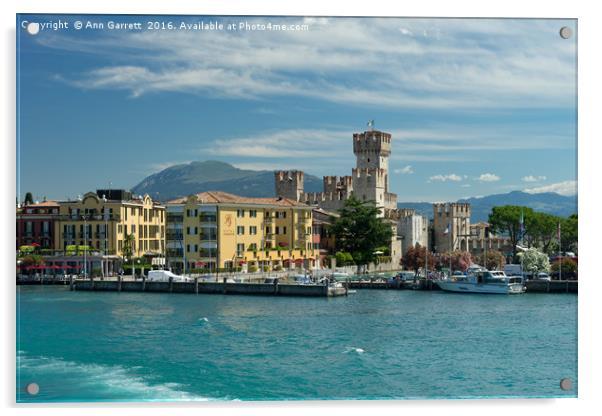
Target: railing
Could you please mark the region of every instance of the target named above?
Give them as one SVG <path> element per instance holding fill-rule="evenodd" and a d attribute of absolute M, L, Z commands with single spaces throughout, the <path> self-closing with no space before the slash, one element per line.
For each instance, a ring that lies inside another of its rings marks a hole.
<path fill-rule="evenodd" d="M 85 215 L 86 221 L 105 221 L 105 218 L 103 214 L 95 214 L 93 215 L 87 214 L 70 215 L 58 215 L 54 217 L 58 220 L 67 221 L 84 221 L 83 219 L 84 215 Z M 120 221 L 122 217 L 118 214 L 109 214 L 107 221 Z"/>

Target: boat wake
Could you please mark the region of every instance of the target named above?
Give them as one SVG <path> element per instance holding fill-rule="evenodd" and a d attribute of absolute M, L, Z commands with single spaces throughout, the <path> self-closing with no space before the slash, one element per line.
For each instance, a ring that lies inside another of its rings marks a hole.
<path fill-rule="evenodd" d="M 140 374 L 145 370 L 141 367 L 131 367 L 127 368 L 116 365 L 112 366 L 97 364 L 85 364 L 56 358 L 41 356 L 29 356 L 20 350 L 17 359 L 17 382 L 23 386 L 33 381 L 40 385 L 40 394 L 36 396 L 30 396 L 20 395 L 20 388 L 17 393 L 17 401 L 26 402 L 42 400 L 62 402 L 67 401 L 207 401 L 211 399 L 182 390 L 183 385 L 176 383 L 153 383 L 148 377 Z"/>
<path fill-rule="evenodd" d="M 343 352 L 344 354 L 353 353 L 361 354 L 365 353 L 365 350 L 361 348 L 353 347 L 346 347 L 346 348 Z"/>

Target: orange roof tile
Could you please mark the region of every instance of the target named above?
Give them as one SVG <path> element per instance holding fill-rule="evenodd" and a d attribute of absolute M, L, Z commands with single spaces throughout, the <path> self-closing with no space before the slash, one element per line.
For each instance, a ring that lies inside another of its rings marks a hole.
<path fill-rule="evenodd" d="M 309 207 L 308 205 L 291 199 L 274 197 L 268 198 L 244 197 L 220 191 L 207 191 L 195 195 L 200 203 L 213 204 L 240 204 L 263 205 L 275 205 L 285 207 Z M 182 197 L 167 202 L 167 204 L 179 204 L 186 203 L 189 197 Z"/>

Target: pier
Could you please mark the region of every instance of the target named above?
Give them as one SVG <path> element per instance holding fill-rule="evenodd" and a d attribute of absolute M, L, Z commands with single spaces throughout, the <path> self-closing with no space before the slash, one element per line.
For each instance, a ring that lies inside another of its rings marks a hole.
<path fill-rule="evenodd" d="M 134 292 L 175 293 L 208 294 L 239 295 L 293 296 L 326 297 L 347 296 L 347 287 L 334 287 L 320 284 L 310 285 L 279 283 L 276 279 L 275 283 L 232 283 L 224 281 L 220 282 L 208 282 L 196 280 L 192 282 L 161 282 L 141 280 L 107 280 L 77 279 L 70 282 L 70 289 L 77 291 L 101 291 Z"/>
<path fill-rule="evenodd" d="M 415 281 L 399 281 L 390 282 L 379 280 L 354 280 L 347 282 L 349 289 L 362 289 L 385 290 L 441 290 L 434 280 L 419 279 Z M 578 293 L 578 280 L 554 280 L 550 281 L 536 280 L 528 280 L 525 284 L 527 288 L 526 293 Z"/>

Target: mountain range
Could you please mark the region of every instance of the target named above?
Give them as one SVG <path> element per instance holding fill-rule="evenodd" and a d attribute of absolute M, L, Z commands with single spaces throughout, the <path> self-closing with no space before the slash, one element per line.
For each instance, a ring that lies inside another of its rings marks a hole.
<path fill-rule="evenodd" d="M 566 217 L 577 212 L 577 196 L 565 196 L 550 192 L 546 193 L 535 193 L 533 194 L 520 191 L 513 191 L 508 193 L 496 194 L 480 197 L 474 197 L 457 200 L 457 202 L 471 203 L 471 222 L 489 221 L 487 220 L 493 206 L 510 205 L 525 206 L 531 208 L 536 211 L 543 212 L 559 216 Z M 433 212 L 432 203 L 426 202 L 404 202 L 397 205 L 401 208 L 414 208 L 416 212 L 429 218 L 433 218 Z"/>
<path fill-rule="evenodd" d="M 210 161 L 197 161 L 171 166 L 144 179 L 130 190 L 135 194 L 148 194 L 153 198 L 165 201 L 201 192 L 217 190 L 250 197 L 269 197 L 274 196 L 274 171 L 260 170 L 261 171 L 240 169 L 224 162 Z M 312 175 L 305 174 L 304 179 L 306 192 L 318 192 L 322 190 L 323 183 L 322 179 Z"/>
<path fill-rule="evenodd" d="M 217 190 L 250 197 L 269 197 L 274 196 L 274 171 L 239 169 L 225 162 L 211 161 L 199 161 L 171 166 L 144 179 L 130 190 L 136 194 L 148 194 L 153 198 L 165 201 L 192 194 L 208 191 Z M 518 205 L 530 207 L 535 210 L 565 217 L 577 212 L 577 196 L 563 196 L 556 193 L 540 193 L 534 194 L 517 191 L 507 193 L 468 198 L 457 201 L 470 203 L 472 209 L 471 222 L 487 221 L 492 206 L 507 205 Z M 432 204 L 428 202 L 402 202 L 397 205 L 401 208 L 414 208 L 420 214 L 432 218 L 433 214 Z M 306 192 L 322 192 L 323 180 L 310 174 L 305 174 L 304 188 Z"/>

